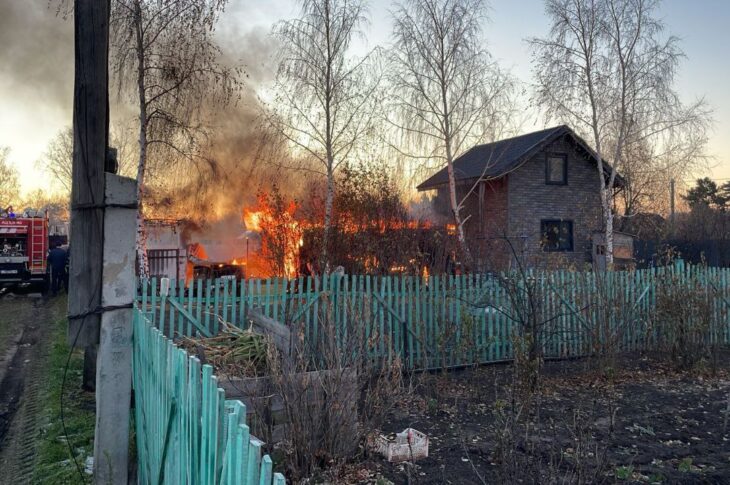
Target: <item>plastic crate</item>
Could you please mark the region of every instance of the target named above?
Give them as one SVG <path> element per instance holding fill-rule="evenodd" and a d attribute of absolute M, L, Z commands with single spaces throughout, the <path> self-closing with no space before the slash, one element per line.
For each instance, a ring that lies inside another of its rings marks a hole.
<path fill-rule="evenodd" d="M 397 433 L 393 439 L 381 435 L 378 440 L 378 451 L 390 462 L 414 461 L 428 456 L 428 451 L 429 441 L 428 436 L 421 432 L 412 428 L 406 428 L 403 432 Z"/>

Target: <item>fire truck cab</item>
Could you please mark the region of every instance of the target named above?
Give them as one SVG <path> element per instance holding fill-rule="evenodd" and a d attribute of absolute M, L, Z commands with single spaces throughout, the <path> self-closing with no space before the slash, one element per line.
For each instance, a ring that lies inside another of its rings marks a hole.
<path fill-rule="evenodd" d="M 48 283 L 47 271 L 48 237 L 48 217 L 47 212 L 27 210 L 21 215 L 14 214 L 11 207 L 0 213 L 0 287 L 34 284 L 45 290 Z"/>

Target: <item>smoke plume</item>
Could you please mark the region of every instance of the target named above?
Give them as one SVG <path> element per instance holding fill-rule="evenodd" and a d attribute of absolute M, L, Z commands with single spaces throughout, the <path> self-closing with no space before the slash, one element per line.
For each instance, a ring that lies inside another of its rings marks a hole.
<path fill-rule="evenodd" d="M 39 114 L 54 107 L 68 113 L 70 119 L 72 99 L 74 63 L 73 42 L 73 22 L 70 16 L 64 17 L 63 12 L 58 12 L 56 3 L 48 3 L 44 0 L 28 1 L 7 0 L 0 2 L 0 64 L 0 78 L 3 91 L 0 96 L 27 99 L 29 110 L 37 106 Z"/>

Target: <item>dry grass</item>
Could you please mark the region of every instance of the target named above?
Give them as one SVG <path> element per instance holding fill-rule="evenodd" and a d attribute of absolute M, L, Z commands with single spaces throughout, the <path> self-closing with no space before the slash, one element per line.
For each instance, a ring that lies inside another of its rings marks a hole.
<path fill-rule="evenodd" d="M 212 365 L 218 374 L 240 377 L 257 377 L 266 374 L 269 367 L 269 359 L 271 342 L 266 336 L 256 333 L 250 329 L 242 329 L 222 321 L 222 331 L 217 336 L 206 338 L 199 337 L 195 338 L 183 337 L 179 345 L 187 350 L 189 354 L 198 356 L 201 362 Z"/>

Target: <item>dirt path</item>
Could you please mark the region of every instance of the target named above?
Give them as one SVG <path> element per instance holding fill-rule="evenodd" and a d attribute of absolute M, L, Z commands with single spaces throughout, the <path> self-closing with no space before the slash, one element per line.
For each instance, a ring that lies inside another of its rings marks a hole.
<path fill-rule="evenodd" d="M 64 306 L 61 300 L 50 300 L 30 295 L 18 296 L 6 295 L 0 298 L 0 468 L 3 472 L 1 480 L 5 483 L 28 483 L 32 474 L 36 443 L 39 431 L 39 420 L 40 399 L 52 335 L 52 324 L 63 314 Z"/>

